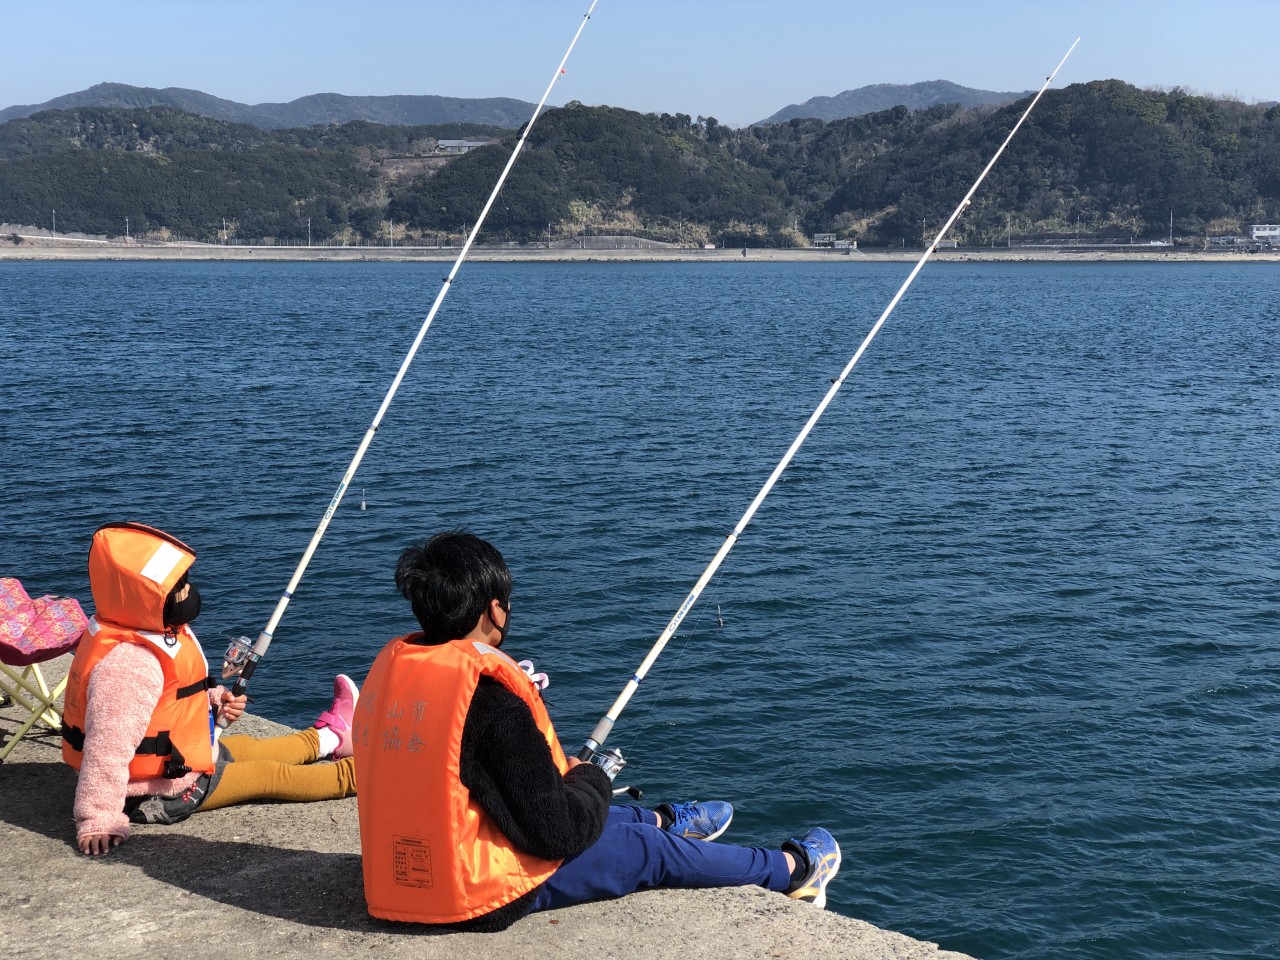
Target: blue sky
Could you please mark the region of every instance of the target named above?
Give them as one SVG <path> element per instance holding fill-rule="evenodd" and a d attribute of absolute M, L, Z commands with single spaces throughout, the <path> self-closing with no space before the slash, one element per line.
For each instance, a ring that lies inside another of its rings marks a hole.
<path fill-rule="evenodd" d="M 1280 99 L 1275 40 L 1280 36 L 1280 4 L 1273 0 L 1239 0 L 1221 5 L 1202 0 L 1122 0 L 1038 3 L 1027 0 L 965 0 L 774 2 L 749 0 L 600 0 L 551 102 L 574 99 L 647 111 L 710 115 L 733 125 L 760 120 L 789 104 L 874 83 L 945 79 L 986 90 L 1036 89 L 1077 35 L 1084 38 L 1059 78 L 1059 85 L 1114 77 L 1145 86 L 1175 86 L 1252 101 Z M 242 103 L 277 102 L 323 91 L 354 95 L 429 94 L 462 97 L 506 96 L 531 101 L 538 99 L 591 0 L 220 0 L 51 0 L 0 5 L 4 69 L 0 77 L 0 106 L 37 103 L 105 81 L 156 87 L 188 87 Z"/>

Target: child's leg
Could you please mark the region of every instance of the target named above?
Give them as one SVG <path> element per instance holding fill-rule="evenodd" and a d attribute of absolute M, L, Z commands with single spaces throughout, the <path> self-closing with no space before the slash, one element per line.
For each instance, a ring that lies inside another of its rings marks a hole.
<path fill-rule="evenodd" d="M 645 808 L 627 804 L 611 804 L 608 811 L 607 820 L 608 824 L 642 823 L 656 826 L 658 822 L 656 813 Z"/>
<path fill-rule="evenodd" d="M 221 742 L 225 745 L 235 762 L 254 761 L 273 761 L 285 764 L 307 764 L 315 762 L 319 755 L 319 732 L 313 727 L 278 737 L 261 739 L 242 735 L 228 735 L 221 738 Z"/>
<path fill-rule="evenodd" d="M 541 888 L 532 910 L 554 909 L 575 904 L 615 898 L 639 890 L 663 887 L 704 887 L 758 885 L 776 891 L 785 891 L 791 883 L 785 856 L 780 850 L 743 847 L 685 839 L 643 822 L 617 822 L 628 814 L 613 815 L 613 810 L 600 840 L 578 856 L 565 861 Z"/>
<path fill-rule="evenodd" d="M 201 806 L 201 810 L 215 809 L 249 801 L 266 800 L 305 802 L 334 799 L 354 795 L 356 791 L 354 758 L 348 758 L 334 763 L 293 764 L 269 760 L 239 760 L 226 764 L 219 781 Z"/>

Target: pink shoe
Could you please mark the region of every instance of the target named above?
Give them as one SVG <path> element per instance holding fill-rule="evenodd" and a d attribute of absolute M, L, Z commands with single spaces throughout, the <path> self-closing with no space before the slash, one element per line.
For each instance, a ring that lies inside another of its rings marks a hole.
<path fill-rule="evenodd" d="M 331 707 L 320 714 L 313 726 L 317 728 L 330 728 L 339 738 L 339 744 L 332 754 L 332 759 L 339 760 L 353 756 L 352 734 L 353 718 L 359 695 L 359 690 L 355 683 L 346 675 L 338 675 L 334 681 L 334 698 Z"/>

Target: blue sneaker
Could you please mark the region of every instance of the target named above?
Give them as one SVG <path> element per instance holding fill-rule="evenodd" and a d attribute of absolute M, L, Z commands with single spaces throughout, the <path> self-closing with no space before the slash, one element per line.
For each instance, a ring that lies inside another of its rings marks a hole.
<path fill-rule="evenodd" d="M 690 839 L 708 841 L 714 840 L 723 834 L 732 821 L 733 809 L 729 803 L 720 801 L 696 802 L 681 804 L 664 803 L 656 809 L 670 822 L 665 828 L 667 832 Z"/>
<path fill-rule="evenodd" d="M 841 853 L 838 843 L 828 831 L 819 827 L 811 830 L 801 839 L 790 839 L 783 844 L 783 849 L 803 858 L 806 866 L 805 873 L 800 880 L 792 882 L 786 892 L 788 897 L 809 902 L 820 909 L 826 904 L 826 889 L 831 880 L 836 876 L 841 862 Z"/>

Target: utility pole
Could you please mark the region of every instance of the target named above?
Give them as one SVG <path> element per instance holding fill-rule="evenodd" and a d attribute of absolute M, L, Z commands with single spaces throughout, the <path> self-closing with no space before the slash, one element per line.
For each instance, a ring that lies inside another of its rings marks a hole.
<path fill-rule="evenodd" d="M 1169 239 L 1169 244 L 1172 248 L 1173 244 L 1173 212 L 1172 208 L 1170 212 L 1170 216 Z"/>
<path fill-rule="evenodd" d="M 56 235 L 56 209 L 52 209 L 52 228 L 51 233 Z"/>
<path fill-rule="evenodd" d="M 309 249 L 311 246 L 311 218 L 307 218 L 307 245 Z"/>
<path fill-rule="evenodd" d="M 126 226 L 126 243 L 128 243 L 130 239 L 129 228 L 129 218 L 127 217 L 125 218 Z"/>

